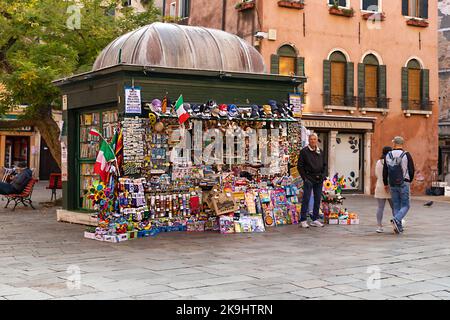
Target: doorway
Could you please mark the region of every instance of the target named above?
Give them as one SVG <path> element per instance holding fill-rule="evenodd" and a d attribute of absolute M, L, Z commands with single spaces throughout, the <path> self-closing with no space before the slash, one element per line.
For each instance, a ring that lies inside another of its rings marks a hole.
<path fill-rule="evenodd" d="M 41 138 L 40 149 L 39 173 L 39 179 L 44 181 L 49 180 L 50 174 L 53 173 L 60 173 L 61 171 L 52 155 L 51 156 L 50 150 L 44 139 Z"/>
<path fill-rule="evenodd" d="M 26 136 L 6 136 L 5 145 L 5 167 L 8 168 L 16 167 L 23 162 L 25 163 L 28 168 L 30 164 L 29 154 L 30 148 L 30 137 Z"/>

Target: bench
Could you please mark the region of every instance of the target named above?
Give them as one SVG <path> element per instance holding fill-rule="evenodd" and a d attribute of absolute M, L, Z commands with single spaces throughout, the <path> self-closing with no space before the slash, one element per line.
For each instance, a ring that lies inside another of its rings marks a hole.
<path fill-rule="evenodd" d="M 35 184 L 38 180 L 33 178 L 28 182 L 28 183 L 24 189 L 20 194 L 13 194 L 5 195 L 6 199 L 7 199 L 7 203 L 4 208 L 7 208 L 10 202 L 14 200 L 15 206 L 14 204 L 13 211 L 14 211 L 16 207 L 19 203 L 21 203 L 25 206 L 30 205 L 33 210 L 36 208 L 32 205 L 31 195 L 32 196 L 33 189 Z"/>
<path fill-rule="evenodd" d="M 51 173 L 49 179 L 49 184 L 46 188 L 46 189 L 50 189 L 52 190 L 51 197 L 51 201 L 53 201 L 53 197 L 54 197 L 56 201 L 57 194 L 56 196 L 56 190 L 58 189 L 62 189 L 62 181 L 61 174 L 59 173 Z"/>

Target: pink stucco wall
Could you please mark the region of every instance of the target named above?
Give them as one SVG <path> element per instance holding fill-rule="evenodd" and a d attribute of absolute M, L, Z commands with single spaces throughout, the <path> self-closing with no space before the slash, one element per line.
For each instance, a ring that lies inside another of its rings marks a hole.
<path fill-rule="evenodd" d="M 299 55 L 305 57 L 305 70 L 308 81 L 305 87 L 307 94 L 305 112 L 326 115 L 350 115 L 348 111 L 334 111 L 328 114 L 324 109 L 322 100 L 323 82 L 323 61 L 333 49 L 342 49 L 355 64 L 354 75 L 354 95 L 357 96 L 357 65 L 367 52 L 375 53 L 387 67 L 387 97 L 391 99 L 389 113 L 385 116 L 380 113 L 370 112 L 364 115 L 357 111 L 352 116 L 356 117 L 369 116 L 377 118 L 372 142 L 372 170 L 383 146 L 389 144 L 394 135 L 403 135 L 406 140 L 406 147 L 413 155 L 418 173 L 418 178 L 413 187 L 414 193 L 422 193 L 426 187 L 430 187 L 431 171 L 437 168 L 438 148 L 438 108 L 439 94 L 438 89 L 437 0 L 429 0 L 429 26 L 425 28 L 408 26 L 401 11 L 401 0 L 382 0 L 382 10 L 386 15 L 386 20 L 381 22 L 378 29 L 370 29 L 366 20 L 362 19 L 361 0 L 351 0 L 350 5 L 355 11 L 354 16 L 350 18 L 328 14 L 327 0 L 305 0 L 305 9 L 299 10 L 278 7 L 277 0 L 256 0 L 256 9 L 245 12 L 238 12 L 234 8 L 235 1 L 227 0 L 226 31 L 239 34 L 249 41 L 254 40 L 252 34 L 258 30 L 266 32 L 275 28 L 278 38 L 274 41 L 263 39 L 259 49 L 265 60 L 266 66 L 270 68 L 270 56 L 283 44 L 290 43 L 298 49 Z M 423 115 L 412 115 L 408 118 L 403 113 L 401 106 L 401 69 L 411 57 L 415 57 L 423 63 L 423 67 L 430 70 L 430 100 L 434 101 L 433 113 L 428 119 Z M 189 24 L 221 28 L 223 0 L 193 0 Z M 303 31 L 305 25 L 305 36 Z"/>

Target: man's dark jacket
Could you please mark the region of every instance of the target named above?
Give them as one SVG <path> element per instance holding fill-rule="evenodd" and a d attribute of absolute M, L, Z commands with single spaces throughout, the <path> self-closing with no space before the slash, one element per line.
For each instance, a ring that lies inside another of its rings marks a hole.
<path fill-rule="evenodd" d="M 19 193 L 22 192 L 32 177 L 32 171 L 28 168 L 25 169 L 15 177 L 11 183 L 12 187 Z"/>
<path fill-rule="evenodd" d="M 307 180 L 316 183 L 321 183 L 325 179 L 326 175 L 327 162 L 325 153 L 320 149 L 320 153 L 313 151 L 307 146 L 300 151 L 300 154 L 297 167 L 300 174 L 303 180 Z"/>

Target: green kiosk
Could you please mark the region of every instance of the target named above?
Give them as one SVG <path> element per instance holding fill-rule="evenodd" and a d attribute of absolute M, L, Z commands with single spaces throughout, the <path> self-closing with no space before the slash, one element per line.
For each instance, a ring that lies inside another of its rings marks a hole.
<path fill-rule="evenodd" d="M 221 104 L 233 104 L 238 106 L 265 105 L 269 99 L 280 101 L 288 100 L 289 94 L 298 92 L 306 80 L 305 76 L 284 76 L 267 74 L 263 59 L 257 50 L 240 38 L 232 34 L 219 30 L 165 23 L 153 23 L 126 34 L 113 41 L 100 53 L 91 71 L 55 81 L 54 83 L 62 92 L 64 126 L 62 136 L 63 210 L 58 211 L 58 219 L 62 221 L 85 223 L 94 223 L 87 213 L 92 211 L 90 200 L 84 196 L 84 191 L 98 177 L 93 171 L 100 142 L 98 137 L 89 134 L 90 129 L 97 129 L 106 140 L 111 138 L 118 123 L 125 115 L 125 88 L 131 87 L 140 89 L 142 107 L 156 99 L 166 97 L 173 102 L 182 94 L 186 103 L 195 104 L 202 104 L 209 100 L 214 100 Z"/>

